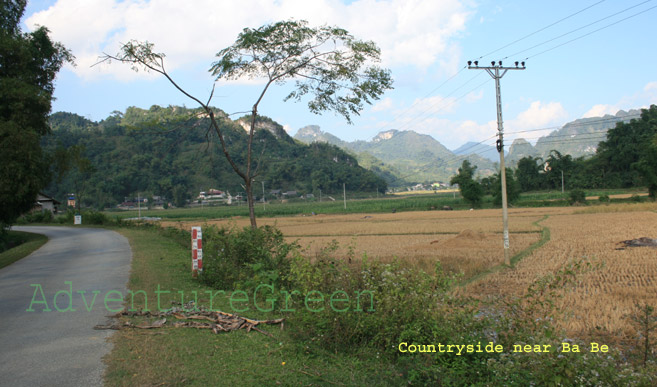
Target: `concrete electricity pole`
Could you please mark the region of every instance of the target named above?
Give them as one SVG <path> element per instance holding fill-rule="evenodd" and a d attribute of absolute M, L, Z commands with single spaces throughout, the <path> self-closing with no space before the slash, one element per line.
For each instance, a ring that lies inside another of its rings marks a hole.
<path fill-rule="evenodd" d="M 515 67 L 503 67 L 502 61 L 496 62 L 492 60 L 491 66 L 481 67 L 478 66 L 478 61 L 468 61 L 468 69 L 479 69 L 486 70 L 489 75 L 495 80 L 496 90 L 497 117 L 498 131 L 497 149 L 500 154 L 501 182 L 503 215 L 504 255 L 504 261 L 506 265 L 510 265 L 509 244 L 508 221 L 507 191 L 506 186 L 506 175 L 504 155 L 503 136 L 503 128 L 502 109 L 500 83 L 500 79 L 505 75 L 508 70 L 525 70 L 525 62 L 521 62 L 519 67 L 519 61 L 515 61 Z"/>

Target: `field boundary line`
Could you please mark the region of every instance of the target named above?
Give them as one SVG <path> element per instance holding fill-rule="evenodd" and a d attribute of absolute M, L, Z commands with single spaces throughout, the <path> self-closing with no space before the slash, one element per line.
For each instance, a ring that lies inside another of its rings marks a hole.
<path fill-rule="evenodd" d="M 544 217 L 532 223 L 538 227 L 542 227 L 540 231 L 535 231 L 541 233 L 541 238 L 536 242 L 530 245 L 530 246 L 514 255 L 510 260 L 511 266 L 507 266 L 504 264 L 499 264 L 474 276 L 458 284 L 459 287 L 464 287 L 489 275 L 507 268 L 516 268 L 517 263 L 537 249 L 541 247 L 551 239 L 550 229 L 546 226 L 540 225 L 539 223 L 549 218 L 549 215 L 545 214 Z"/>
<path fill-rule="evenodd" d="M 530 254 L 535 250 L 541 247 L 551 239 L 551 234 L 550 229 L 546 226 L 540 225 L 539 223 L 549 218 L 549 215 L 546 214 L 542 219 L 540 219 L 533 223 L 536 227 L 541 227 L 541 239 L 528 247 L 528 248 L 518 253 L 511 258 L 511 267 L 515 268 L 517 263 L 525 257 Z"/>

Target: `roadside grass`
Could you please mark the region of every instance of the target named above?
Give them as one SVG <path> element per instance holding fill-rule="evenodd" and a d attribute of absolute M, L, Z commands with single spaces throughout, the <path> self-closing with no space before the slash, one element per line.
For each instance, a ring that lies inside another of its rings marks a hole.
<path fill-rule="evenodd" d="M 9 231 L 9 239 L 15 242 L 21 242 L 20 244 L 1 253 L 0 254 L 0 269 L 5 267 L 27 256 L 39 248 L 49 240 L 45 235 L 19 231 Z"/>
<path fill-rule="evenodd" d="M 350 355 L 327 352 L 311 344 L 292 339 L 289 332 L 296 328 L 286 323 L 283 331 L 278 325 L 261 327 L 272 334 L 273 338 L 254 331 L 243 331 L 215 334 L 203 329 L 165 327 L 157 330 L 119 330 L 112 338 L 113 350 L 105 359 L 107 365 L 105 381 L 109 386 L 180 385 L 396 385 L 403 383 L 401 372 L 391 364 L 362 351 Z M 126 309 L 145 307 L 142 289 L 148 296 L 148 308 L 152 311 L 158 308 L 155 292 L 159 284 L 161 291 L 171 291 L 161 296 L 159 308 L 169 308 L 172 301 L 180 301 L 182 291 L 186 302 L 194 298 L 193 290 L 197 292 L 199 305 L 209 306 L 210 289 L 191 277 L 191 252 L 174 238 L 157 231 L 140 228 L 123 228 L 116 230 L 128 238 L 133 252 L 132 270 L 128 288 L 135 293 L 134 306 L 130 296 L 126 297 Z M 253 305 L 235 304 L 236 309 L 251 307 L 249 311 L 236 314 L 251 318 L 280 318 L 281 314 L 256 312 Z M 227 297 L 216 296 L 211 308 L 234 313 Z"/>

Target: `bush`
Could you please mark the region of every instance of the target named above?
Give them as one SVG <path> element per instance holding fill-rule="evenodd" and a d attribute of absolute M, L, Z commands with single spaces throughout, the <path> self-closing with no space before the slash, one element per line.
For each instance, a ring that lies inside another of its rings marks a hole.
<path fill-rule="evenodd" d="M 19 219 L 17 223 L 21 224 L 36 223 L 51 223 L 54 219 L 53 215 L 51 211 L 46 209 L 42 211 L 36 211 L 28 213 L 23 216 Z"/>
<path fill-rule="evenodd" d="M 570 191 L 569 196 L 569 200 L 571 205 L 578 203 L 581 204 L 586 204 L 586 194 L 583 190 L 579 189 L 575 189 Z"/>
<path fill-rule="evenodd" d="M 599 196 L 598 201 L 602 203 L 609 203 L 610 201 L 610 197 L 608 195 L 604 194 Z"/>
<path fill-rule="evenodd" d="M 470 356 L 441 356 L 437 354 L 404 354 L 399 351 L 399 344 L 474 343 L 486 341 L 485 319 L 476 316 L 476 304 L 469 299 L 454 296 L 449 292 L 458 278 L 443 271 L 440 262 L 436 264 L 435 273 L 431 274 L 416 269 L 403 267 L 399 262 L 387 263 L 371 262 L 364 257 L 361 262 L 349 265 L 345 259 L 334 259 L 330 256 L 337 248 L 337 242 L 323 251 L 314 261 L 298 256 L 291 263 L 289 285 L 303 296 L 313 291 L 322 293 L 326 301 L 322 309 L 319 305 L 303 308 L 303 300 L 297 299 L 295 303 L 297 310 L 287 318 L 293 326 L 292 335 L 307 346 L 318 345 L 331 351 L 357 351 L 390 359 L 408 372 L 409 382 L 422 384 L 445 383 L 445 363 L 457 370 L 453 380 L 476 380 L 476 376 L 469 373 L 482 371 L 471 366 L 482 358 L 477 353 Z M 333 305 L 329 302 L 336 294 L 339 299 L 350 299 Z M 443 362 L 443 366 L 436 367 L 436 361 Z"/>
<path fill-rule="evenodd" d="M 82 220 L 82 225 L 108 225 L 117 224 L 118 220 L 109 218 L 108 216 L 101 212 L 93 210 L 84 210 L 81 212 Z M 65 214 L 59 215 L 55 218 L 55 221 L 61 224 L 74 224 L 74 218 L 76 214 L 76 211 L 70 208 Z"/>
<path fill-rule="evenodd" d="M 204 249 L 203 271 L 200 278 L 203 282 L 218 289 L 254 289 L 261 284 L 272 285 L 276 288 L 285 287 L 284 281 L 289 271 L 290 262 L 288 256 L 296 251 L 298 244 L 285 242 L 283 235 L 278 229 L 270 226 L 265 226 L 254 229 L 247 227 L 241 230 L 234 228 L 218 228 L 213 225 L 204 229 L 203 235 Z"/>
<path fill-rule="evenodd" d="M 638 203 L 643 202 L 643 198 L 640 196 L 636 194 L 633 194 L 630 198 L 629 200 L 632 202 Z"/>
<path fill-rule="evenodd" d="M 85 211 L 81 212 L 83 224 L 92 225 L 108 225 L 114 222 L 104 214 L 100 212 L 92 210 Z"/>

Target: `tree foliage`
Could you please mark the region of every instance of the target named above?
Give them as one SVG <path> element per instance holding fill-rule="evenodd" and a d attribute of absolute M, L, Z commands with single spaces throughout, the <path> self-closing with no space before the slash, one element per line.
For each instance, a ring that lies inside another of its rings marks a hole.
<path fill-rule="evenodd" d="M 524 158 L 519 161 L 515 173 L 522 191 L 541 189 L 562 189 L 562 173 L 566 190 L 579 189 L 647 187 L 650 195 L 653 199 L 657 194 L 657 106 L 653 105 L 648 109 L 642 109 L 641 117 L 627 122 L 620 122 L 613 128 L 608 131 L 606 140 L 600 143 L 596 153 L 593 157 L 573 159 L 570 155 L 563 154 L 555 150 L 551 151 L 545 162 L 541 164 L 540 159 Z"/>
<path fill-rule="evenodd" d="M 73 56 L 61 44 L 50 41 L 47 28 L 41 27 L 30 33 L 22 33 L 19 23 L 25 9 L 26 1 L 5 1 L 0 9 L 0 91 L 0 167 L 0 225 L 12 224 L 18 216 L 32 207 L 39 191 L 47 184 L 49 177 L 48 161 L 40 146 L 41 137 L 50 131 L 47 120 L 51 107 L 55 75 L 66 61 L 72 62 Z"/>
<path fill-rule="evenodd" d="M 474 179 L 474 174 L 477 167 L 472 165 L 468 160 L 464 160 L 461 167 L 458 170 L 458 174 L 452 177 L 449 184 L 458 184 L 461 194 L 465 200 L 469 202 L 472 207 L 479 207 L 484 195 L 484 188 L 479 182 Z"/>
<path fill-rule="evenodd" d="M 96 171 L 84 179 L 76 180 L 81 176 L 74 167 L 59 180 L 55 179 L 46 191 L 58 198 L 76 190 L 76 184 L 80 184 L 86 194 L 78 202 L 100 209 L 123 202 L 125 198 L 134 198 L 139 192 L 143 197 L 164 196 L 178 207 L 186 205 L 187 200 L 198 195 L 198 191 L 214 188 L 229 192 L 233 195 L 243 192 L 243 180 L 235 174 L 216 141 L 216 134 L 206 132 L 210 119 L 202 115 L 203 110 L 173 106 L 167 107 L 154 106 L 149 109 L 130 107 L 124 113 L 116 112 L 100 122 L 94 122 L 74 114 L 58 112 L 51 116 L 52 133 L 44 138 L 43 146 L 46 151 L 57 154 L 63 148 L 80 149 L 82 158 L 89 160 Z M 263 180 L 268 191 L 275 189 L 319 195 L 319 188 L 325 194 L 341 194 L 344 182 L 348 191 L 373 192 L 386 189 L 386 182 L 373 173 L 360 167 L 355 158 L 338 148 L 327 144 L 304 145 L 293 140 L 279 124 L 261 115 L 254 140 L 254 152 L 259 154 L 266 143 L 266 151 L 262 157 L 261 173 L 257 185 Z M 241 126 L 232 120 L 223 120 L 219 123 L 225 135 L 228 149 L 239 163 L 245 159 L 247 134 Z M 213 108 L 218 114 L 223 114 L 219 109 Z M 255 193 L 260 196 L 261 191 L 257 189 Z"/>
<path fill-rule="evenodd" d="M 519 198 L 521 190 L 518 181 L 514 177 L 512 169 L 506 167 L 506 179 L 507 201 L 509 203 L 513 203 Z M 501 180 L 501 172 L 498 172 L 494 177 L 493 187 L 492 191 L 493 199 L 493 203 L 497 205 L 502 205 Z"/>
<path fill-rule="evenodd" d="M 247 141 L 246 159 L 241 163 L 236 162 L 228 151 L 224 137 L 210 104 L 213 92 L 205 103 L 187 92 L 173 80 L 164 67 L 164 54 L 153 51 L 153 43 L 132 41 L 122 46 L 120 53 L 114 56 L 105 55 L 104 60 L 117 60 L 130 63 L 135 71 L 141 68 L 162 74 L 181 92 L 198 103 L 208 114 L 219 139 L 225 156 L 235 172 L 243 179 L 247 197 L 252 228 L 256 228 L 252 183 L 259 172 L 260 163 L 254 164 L 252 154 L 259 105 L 270 86 L 295 79 L 295 89 L 285 98 L 299 100 L 310 93 L 314 98 L 307 104 L 311 112 L 318 113 L 330 110 L 343 116 L 351 124 L 351 115 L 360 113 L 364 104 L 379 98 L 385 90 L 392 88 L 392 81 L 389 71 L 368 64 L 379 60 L 380 51 L 374 43 L 357 40 L 345 30 L 337 27 L 325 27 L 311 28 L 306 21 L 290 21 L 278 22 L 255 29 L 245 28 L 239 35 L 235 43 L 217 53 L 218 60 L 212 64 L 210 71 L 216 77 L 216 81 L 236 79 L 244 77 L 264 79 L 263 89 L 252 107 Z"/>
<path fill-rule="evenodd" d="M 378 98 L 388 89 L 392 88 L 392 81 L 389 70 L 370 65 L 368 62 L 379 62 L 380 51 L 374 42 L 357 40 L 343 28 L 324 26 L 316 28 L 309 27 L 307 22 L 290 20 L 263 26 L 257 29 L 244 28 L 233 45 L 217 53 L 218 60 L 212 64 L 211 71 L 218 79 L 263 78 L 267 81 L 260 96 L 262 97 L 272 83 L 281 84 L 289 80 L 295 80 L 295 88 L 284 98 L 299 101 L 307 95 L 313 96 L 308 103 L 309 110 L 314 113 L 333 111 L 341 115 L 351 124 L 351 115 L 357 114 L 362 110 L 364 103 L 370 103 Z"/>
<path fill-rule="evenodd" d="M 516 180 L 519 186 L 520 190 L 524 192 L 528 191 L 537 190 L 542 188 L 542 184 L 540 172 L 542 169 L 540 163 L 541 159 L 528 156 L 518 161 L 515 173 Z"/>

